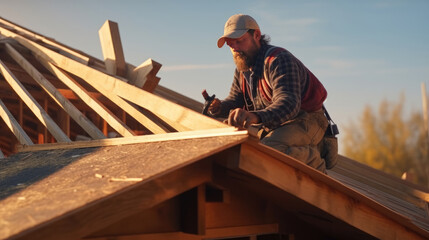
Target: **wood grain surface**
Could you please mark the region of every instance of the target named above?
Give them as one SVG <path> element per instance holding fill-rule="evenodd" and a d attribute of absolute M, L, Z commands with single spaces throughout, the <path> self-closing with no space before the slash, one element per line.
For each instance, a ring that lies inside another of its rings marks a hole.
<path fill-rule="evenodd" d="M 0 226 L 0 239 L 7 238 L 21 233 L 21 238 L 37 232 L 39 228 L 47 228 L 51 222 L 75 214 L 89 206 L 102 202 L 103 198 L 107 201 L 114 196 L 139 185 L 147 183 L 159 177 L 230 147 L 239 144 L 247 138 L 247 136 L 226 136 L 201 139 L 195 139 L 115 146 L 109 147 L 46 151 L 19 153 L 1 161 L 0 176 L 0 191 L 2 200 L 0 202 Z M 112 179 L 128 179 L 131 178 L 137 181 L 112 181 Z M 84 223 L 83 219 L 74 219 L 78 222 Z M 174 179 L 180 182 L 184 179 Z"/>

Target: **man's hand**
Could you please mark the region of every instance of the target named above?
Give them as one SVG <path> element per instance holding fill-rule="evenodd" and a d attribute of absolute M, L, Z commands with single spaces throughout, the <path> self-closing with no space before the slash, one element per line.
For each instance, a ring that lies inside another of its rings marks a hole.
<path fill-rule="evenodd" d="M 217 98 L 215 98 L 211 103 L 208 109 L 208 111 L 211 115 L 215 116 L 219 114 L 220 114 L 221 110 L 221 101 Z"/>
<path fill-rule="evenodd" d="M 256 124 L 260 122 L 260 119 L 258 115 L 254 113 L 250 112 L 247 111 L 240 108 L 236 108 L 230 112 L 228 119 L 228 123 L 229 125 L 247 129 L 251 124 Z"/>

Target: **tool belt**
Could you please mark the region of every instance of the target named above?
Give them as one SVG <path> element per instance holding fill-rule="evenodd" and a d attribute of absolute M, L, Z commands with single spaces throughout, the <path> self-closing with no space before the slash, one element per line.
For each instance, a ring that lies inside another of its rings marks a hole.
<path fill-rule="evenodd" d="M 340 134 L 337 126 L 331 118 L 328 112 L 324 106 L 323 105 L 323 110 L 325 115 L 328 120 L 328 124 L 329 123 L 324 136 L 321 142 L 318 146 L 321 157 L 325 160 L 326 168 L 329 169 L 333 168 L 337 163 L 338 159 L 338 140 L 336 136 L 336 135 Z"/>

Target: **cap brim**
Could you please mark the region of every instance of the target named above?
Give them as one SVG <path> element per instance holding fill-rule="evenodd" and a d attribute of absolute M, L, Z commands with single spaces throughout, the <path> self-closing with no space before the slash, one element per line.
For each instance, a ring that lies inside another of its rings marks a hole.
<path fill-rule="evenodd" d="M 236 39 L 241 37 L 249 30 L 245 29 L 243 30 L 235 30 L 229 33 L 225 34 L 221 37 L 218 40 L 217 44 L 218 48 L 222 48 L 225 43 L 225 39 L 228 38 Z"/>

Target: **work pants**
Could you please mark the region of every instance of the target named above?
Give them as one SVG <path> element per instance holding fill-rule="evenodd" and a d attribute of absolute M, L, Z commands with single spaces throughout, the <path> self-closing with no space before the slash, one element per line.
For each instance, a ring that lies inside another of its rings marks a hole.
<path fill-rule="evenodd" d="M 309 113 L 301 110 L 295 119 L 286 122 L 280 127 L 268 132 L 261 131 L 259 132 L 260 142 L 282 152 L 322 172 L 326 173 L 326 168 L 325 161 L 321 156 L 318 147 L 318 145 L 323 138 L 328 125 L 328 121 L 322 110 Z"/>

